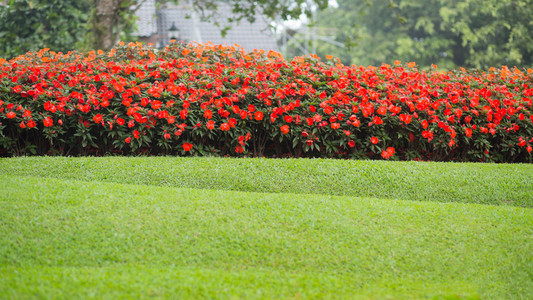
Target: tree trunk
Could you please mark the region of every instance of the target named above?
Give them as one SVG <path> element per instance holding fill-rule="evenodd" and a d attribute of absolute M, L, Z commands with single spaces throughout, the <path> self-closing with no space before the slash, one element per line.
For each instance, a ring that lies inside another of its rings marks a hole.
<path fill-rule="evenodd" d="M 117 26 L 120 21 L 120 7 L 125 0 L 96 0 L 95 16 L 93 21 L 94 41 L 93 45 L 95 49 L 109 50 L 114 46 L 117 41 L 118 33 L 114 32 L 118 30 Z"/>

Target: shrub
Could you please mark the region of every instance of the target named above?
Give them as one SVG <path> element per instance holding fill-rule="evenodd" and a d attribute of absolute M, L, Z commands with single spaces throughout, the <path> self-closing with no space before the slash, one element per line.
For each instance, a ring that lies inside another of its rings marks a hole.
<path fill-rule="evenodd" d="M 345 66 L 329 56 L 324 62 L 316 56 L 302 57 L 286 60 L 277 53 L 257 50 L 247 53 L 239 47 L 174 43 L 159 52 L 130 42 L 110 51 L 57 53 L 45 49 L 7 61 L 0 60 L 0 155 L 104 155 L 109 154 L 132 155 L 200 155 L 326 157 L 417 160 L 437 160 L 511 162 L 532 162 L 533 127 L 532 104 L 533 94 L 532 69 L 491 68 L 488 72 L 461 69 L 451 72 L 440 72 L 435 65 L 431 71 L 419 71 L 414 63 L 387 65 L 377 67 Z"/>

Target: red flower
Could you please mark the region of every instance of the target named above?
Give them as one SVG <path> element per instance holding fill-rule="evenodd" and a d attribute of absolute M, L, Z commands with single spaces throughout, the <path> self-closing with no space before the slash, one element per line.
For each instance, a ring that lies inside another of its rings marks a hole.
<path fill-rule="evenodd" d="M 121 126 L 125 124 L 125 120 L 122 118 L 117 118 L 116 123 L 117 121 L 117 124 L 121 125 Z"/>
<path fill-rule="evenodd" d="M 180 118 L 182 119 L 186 119 L 187 113 L 188 115 L 188 110 L 186 109 L 184 109 L 180 111 Z"/>
<path fill-rule="evenodd" d="M 382 151 L 381 155 L 384 159 L 388 159 L 394 155 L 395 153 L 395 149 L 392 147 L 388 147 L 387 149 Z"/>
<path fill-rule="evenodd" d="M 242 153 L 244 150 L 242 146 L 241 145 L 237 145 L 235 149 L 235 152 L 238 153 Z"/>
<path fill-rule="evenodd" d="M 35 121 L 32 119 L 27 122 L 27 126 L 30 128 L 34 128 L 36 125 Z"/>
<path fill-rule="evenodd" d="M 20 128 L 24 129 L 26 126 L 24 122 L 22 120 L 20 124 L 19 123 Z"/>
<path fill-rule="evenodd" d="M 472 135 L 472 129 L 468 128 L 465 128 L 465 132 L 466 136 L 470 138 Z"/>
<path fill-rule="evenodd" d="M 264 114 L 260 111 L 255 111 L 254 115 L 254 119 L 258 121 L 259 121 L 263 120 Z"/>
<path fill-rule="evenodd" d="M 216 123 L 212 120 L 211 120 L 207 122 L 206 126 L 209 130 L 213 130 L 214 128 L 214 124 Z"/>
<path fill-rule="evenodd" d="M 307 139 L 306 142 L 307 145 L 310 146 L 312 145 L 314 141 L 310 139 Z"/>
<path fill-rule="evenodd" d="M 133 134 L 135 139 L 138 139 L 140 136 L 140 134 L 138 130 L 134 130 Z"/>
<path fill-rule="evenodd" d="M 45 127 L 49 127 L 53 126 L 53 119 L 49 117 L 45 117 L 43 120 L 43 123 Z"/>
<path fill-rule="evenodd" d="M 103 118 L 101 114 L 97 114 L 93 117 L 93 121 L 96 123 L 99 123 L 103 121 Z"/>
<path fill-rule="evenodd" d="M 422 135 L 423 137 L 428 139 L 428 143 L 429 142 L 433 139 L 433 132 L 431 131 L 424 130 L 422 133 Z"/>
<path fill-rule="evenodd" d="M 288 123 L 291 123 L 293 121 L 293 117 L 291 116 L 286 115 L 284 118 L 284 121 Z"/>
<path fill-rule="evenodd" d="M 351 148 L 355 147 L 355 142 L 352 140 L 351 139 L 348 143 L 349 147 L 353 147 Z"/>
<path fill-rule="evenodd" d="M 412 116 L 407 114 L 400 114 L 399 118 L 400 120 L 401 121 L 407 123 L 405 124 L 410 124 L 410 123 L 412 120 Z"/>
<path fill-rule="evenodd" d="M 208 109 L 204 111 L 204 117 L 208 119 L 211 119 L 213 114 L 211 110 Z"/>
<path fill-rule="evenodd" d="M 151 104 L 152 108 L 152 109 L 156 110 L 161 108 L 162 104 L 161 101 L 155 100 L 154 101 L 153 100 Z"/>
<path fill-rule="evenodd" d="M 340 124 L 338 123 L 331 123 L 331 128 L 335 130 L 340 128 Z"/>
<path fill-rule="evenodd" d="M 184 151 L 188 152 L 192 150 L 193 146 L 193 144 L 189 143 L 184 143 L 183 146 Z"/>
<path fill-rule="evenodd" d="M 229 131 L 230 129 L 230 125 L 227 123 L 222 123 L 220 127 L 221 130 L 224 131 Z"/>
<path fill-rule="evenodd" d="M 284 125 L 280 127 L 280 129 L 283 134 L 287 134 L 290 130 L 288 125 Z"/>
<path fill-rule="evenodd" d="M 423 120 L 421 123 L 422 127 L 425 129 L 427 129 L 428 125 L 428 121 L 427 120 Z"/>
<path fill-rule="evenodd" d="M 131 144 L 131 137 L 127 137 L 125 140 L 125 142 L 129 144 L 130 142 Z"/>
<path fill-rule="evenodd" d="M 6 115 L 8 119 L 12 119 L 16 117 L 16 113 L 14 112 L 8 112 Z"/>
<path fill-rule="evenodd" d="M 526 145 L 526 140 L 525 140 L 521 137 L 520 136 L 518 146 L 523 147 Z"/>
<path fill-rule="evenodd" d="M 379 141 L 380 140 L 376 137 L 375 136 L 371 137 L 371 143 L 373 144 L 377 144 Z"/>
<path fill-rule="evenodd" d="M 381 118 L 377 116 L 374 117 L 372 122 L 377 125 L 383 124 L 383 122 Z"/>

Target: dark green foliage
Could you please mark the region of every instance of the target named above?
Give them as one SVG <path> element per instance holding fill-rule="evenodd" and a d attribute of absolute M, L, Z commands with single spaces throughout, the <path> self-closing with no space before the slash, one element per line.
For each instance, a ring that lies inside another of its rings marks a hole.
<path fill-rule="evenodd" d="M 76 49 L 80 44 L 86 31 L 87 27 L 86 23 L 89 17 L 89 13 L 91 6 L 91 1 L 82 0 L 9 0 L 5 6 L 0 6 L 0 57 L 8 58 L 44 48 L 50 48 L 56 51 L 61 51 L 65 52 Z"/>

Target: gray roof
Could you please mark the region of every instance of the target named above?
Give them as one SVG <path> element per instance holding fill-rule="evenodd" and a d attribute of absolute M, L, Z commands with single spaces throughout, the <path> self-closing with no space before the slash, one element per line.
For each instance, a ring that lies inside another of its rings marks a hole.
<path fill-rule="evenodd" d="M 169 40 L 168 29 L 173 23 L 179 28 L 180 32 L 181 40 L 187 41 L 195 41 L 200 43 L 211 42 L 214 44 L 226 44 L 231 45 L 238 44 L 248 51 L 255 49 L 272 50 L 279 51 L 274 35 L 266 19 L 261 16 L 257 16 L 254 23 L 250 23 L 244 19 L 236 23 L 228 24 L 232 27 L 226 34 L 226 36 L 222 37 L 221 30 L 227 22 L 228 18 L 233 16 L 231 7 L 223 3 L 218 4 L 218 8 L 215 16 L 210 22 L 202 21 L 196 12 L 188 4 L 168 4 L 157 12 L 155 4 L 155 0 L 146 0 L 136 13 L 139 18 L 137 24 L 138 29 L 135 35 L 141 37 L 146 37 L 157 35 L 159 26 L 160 37 L 165 41 Z M 220 28 L 214 25 L 215 20 L 220 23 Z"/>

